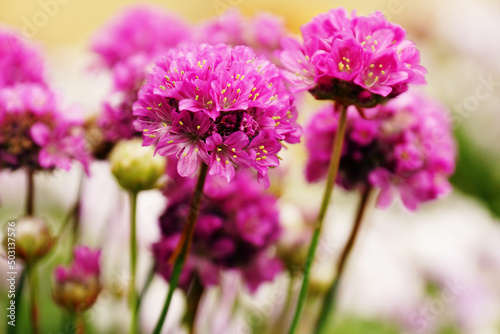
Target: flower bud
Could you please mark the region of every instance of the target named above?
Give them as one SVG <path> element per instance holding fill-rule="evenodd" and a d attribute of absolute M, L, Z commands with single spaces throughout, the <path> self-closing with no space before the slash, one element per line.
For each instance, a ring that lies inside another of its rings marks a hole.
<path fill-rule="evenodd" d="M 54 242 L 54 239 L 49 230 L 47 222 L 43 218 L 31 216 L 26 216 L 15 220 L 15 225 L 11 226 L 8 223 L 5 228 L 6 232 L 15 231 L 15 236 L 10 237 L 15 239 L 15 246 L 16 256 L 27 263 L 33 262 L 43 257 L 51 248 Z M 5 248 L 8 248 L 10 233 L 5 233 L 3 244 Z"/>
<path fill-rule="evenodd" d="M 166 158 L 159 156 L 154 156 L 154 149 L 150 147 L 142 147 L 140 138 L 127 141 L 122 141 L 115 146 L 110 155 L 111 170 L 118 182 L 124 189 L 135 192 L 152 189 L 156 187 L 160 178 L 164 174 L 166 166 Z"/>
<path fill-rule="evenodd" d="M 100 259 L 100 250 L 93 251 L 84 246 L 77 246 L 74 251 L 74 260 L 70 267 L 65 267 L 59 266 L 54 270 L 55 284 L 52 295 L 54 300 L 60 307 L 65 309 L 70 312 L 75 313 L 83 312 L 92 306 L 96 300 L 101 290 L 99 257 Z"/>

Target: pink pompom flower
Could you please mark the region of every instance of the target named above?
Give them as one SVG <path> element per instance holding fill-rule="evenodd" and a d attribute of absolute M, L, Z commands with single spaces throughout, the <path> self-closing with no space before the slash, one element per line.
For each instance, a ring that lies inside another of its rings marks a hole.
<path fill-rule="evenodd" d="M 170 50 L 164 57 L 158 59 L 146 83 L 139 93 L 139 100 L 133 105 L 134 113 L 138 118 L 135 123 L 137 130 L 143 131 L 144 145 L 156 145 L 156 153 L 165 156 L 174 154 L 178 157 L 177 172 L 186 177 L 193 174 L 201 161 L 209 165 L 209 175 L 218 174 L 230 181 L 234 178 L 236 167 L 253 167 L 259 172 L 259 176 L 268 182 L 267 171 L 268 167 L 276 167 L 279 163 L 277 155 L 281 149 L 281 141 L 295 143 L 299 141 L 301 130 L 295 121 L 297 116 L 293 103 L 293 98 L 284 85 L 277 67 L 262 57 L 257 57 L 250 48 L 244 46 L 230 47 L 221 43 L 215 46 L 204 44 L 193 44 Z"/>
<path fill-rule="evenodd" d="M 379 207 L 387 207 L 392 202 L 395 192 L 399 193 L 404 204 L 410 210 L 417 209 L 420 203 L 432 200 L 448 193 L 452 188 L 447 179 L 454 172 L 455 164 L 456 148 L 447 111 L 443 106 L 431 99 L 414 93 L 405 93 L 389 102 L 386 106 L 377 107 L 377 119 L 364 120 L 356 111 L 354 107 L 349 108 L 345 138 L 339 173 L 336 182 L 347 190 L 363 188 L 370 186 L 380 189 L 378 203 Z M 337 130 L 339 114 L 331 112 L 331 107 L 321 110 L 311 121 L 305 130 L 305 140 L 309 155 L 306 172 L 307 179 L 311 182 L 318 181 L 326 175 L 329 163 L 333 139 Z"/>
<path fill-rule="evenodd" d="M 363 107 L 372 107 L 398 95 L 407 90 L 409 84 L 425 84 L 426 69 L 420 65 L 419 53 L 413 42 L 406 39 L 406 33 L 403 28 L 386 20 L 382 13 L 377 12 L 368 16 L 358 16 L 355 11 L 349 16 L 345 8 L 337 8 L 317 16 L 301 28 L 303 42 L 290 37 L 282 39 L 283 50 L 280 57 L 286 69 L 284 75 L 291 84 L 294 91 L 307 90 L 317 99 L 334 100 L 344 105 L 355 105 Z"/>

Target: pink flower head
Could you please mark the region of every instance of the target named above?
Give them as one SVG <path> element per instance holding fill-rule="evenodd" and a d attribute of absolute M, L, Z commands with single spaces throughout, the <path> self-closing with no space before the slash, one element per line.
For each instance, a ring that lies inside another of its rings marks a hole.
<path fill-rule="evenodd" d="M 186 291 L 193 276 L 197 275 L 204 286 L 218 285 L 221 272 L 232 270 L 240 271 L 250 291 L 255 291 L 264 281 L 270 281 L 283 270 L 282 263 L 275 257 L 269 255 L 269 248 L 275 244 L 281 233 L 276 198 L 265 192 L 262 186 L 245 169 L 237 172 L 232 183 L 227 183 L 216 176 L 208 177 L 201 209 L 191 249 L 181 276 L 180 285 Z M 165 193 L 169 199 L 169 204 L 160 219 L 162 239 L 152 246 L 156 261 L 157 271 L 166 279 L 170 279 L 171 269 L 168 260 L 177 245 L 181 235 L 194 185 L 194 179 L 178 177 L 176 171 L 171 169 L 169 173 L 172 178 Z"/>
<path fill-rule="evenodd" d="M 101 289 L 100 268 L 99 262 L 101 250 L 92 250 L 84 246 L 77 246 L 74 250 L 74 258 L 71 266 L 67 267 L 59 266 L 54 270 L 55 284 L 52 295 L 56 303 L 60 306 L 72 312 L 80 312 L 84 311 L 93 305 L 96 300 Z"/>
<path fill-rule="evenodd" d="M 194 44 L 170 50 L 165 57 L 158 59 L 145 85 L 139 93 L 139 99 L 134 105 L 134 115 L 139 117 L 135 123 L 136 129 L 143 132 L 144 145 L 156 145 L 156 153 L 163 155 L 176 155 L 179 159 L 177 166 L 178 173 L 183 176 L 188 176 L 194 173 L 201 161 L 209 164 L 209 175 L 218 174 L 231 181 L 238 166 L 255 168 L 259 173 L 259 177 L 267 181 L 267 168 L 279 166 L 277 155 L 281 149 L 280 141 L 284 140 L 291 143 L 298 143 L 301 132 L 300 128 L 296 123 L 296 112 L 293 105 L 293 98 L 286 89 L 276 66 L 261 57 L 257 57 L 250 48 L 243 46 L 231 47 L 221 44 L 214 46 L 204 44 L 198 45 Z"/>
<path fill-rule="evenodd" d="M 294 91 L 308 90 L 318 99 L 334 100 L 344 105 L 353 105 L 372 107 L 398 95 L 407 90 L 407 84 L 424 84 L 426 71 L 420 64 L 420 55 L 413 42 L 406 40 L 406 33 L 403 28 L 386 20 L 382 13 L 377 12 L 368 16 L 357 16 L 354 11 L 350 17 L 343 7 L 318 15 L 301 28 L 303 43 L 291 38 L 283 38 L 282 45 L 281 60 L 287 70 L 284 74 L 291 84 Z"/>
<path fill-rule="evenodd" d="M 74 250 L 74 258 L 70 267 L 57 266 L 55 270 L 54 275 L 57 283 L 61 284 L 67 281 L 71 281 L 84 282 L 90 279 L 99 279 L 100 273 L 100 266 L 99 262 L 101 251 L 99 250 L 92 250 L 85 246 L 77 246 Z"/>
<path fill-rule="evenodd" d="M 369 185 L 380 189 L 378 205 L 386 208 L 392 201 L 394 192 L 398 191 L 404 204 L 410 210 L 416 210 L 420 203 L 435 199 L 449 192 L 451 188 L 447 178 L 454 172 L 456 149 L 446 109 L 435 101 L 417 94 L 406 93 L 392 100 L 385 106 L 376 107 L 377 118 L 370 120 L 362 119 L 353 106 L 349 109 L 345 140 L 337 182 L 346 189 L 363 188 Z M 332 142 L 336 132 L 339 114 L 331 112 L 331 107 L 324 109 L 315 115 L 306 129 L 306 146 L 309 152 L 306 174 L 310 182 L 317 181 L 326 175 L 332 147 Z"/>
<path fill-rule="evenodd" d="M 136 5 L 126 9 L 113 18 L 107 25 L 96 34 L 92 42 L 92 50 L 100 56 L 102 62 L 108 67 L 112 68 L 117 64 L 130 58 L 139 55 L 143 55 L 151 60 L 158 55 L 167 50 L 191 39 L 191 32 L 189 26 L 183 20 L 159 7 L 148 5 Z"/>
<path fill-rule="evenodd" d="M 38 50 L 34 47 L 26 44 L 18 34 L 4 27 L 0 27 L 0 88 L 7 86 L 11 86 L 17 83 L 35 83 L 45 85 L 43 60 Z"/>
<path fill-rule="evenodd" d="M 66 119 L 58 109 L 54 94 L 47 87 L 34 84 L 18 84 L 0 90 L 0 167 L 15 170 L 21 167 L 27 167 L 35 170 L 40 169 L 50 170 L 54 168 L 69 170 L 73 159 L 82 163 L 87 171 L 90 158 L 86 149 L 86 145 L 80 122 Z"/>
<path fill-rule="evenodd" d="M 234 46 L 239 45 L 245 45 L 251 47 L 257 55 L 263 55 L 274 62 L 279 60 L 274 59 L 274 52 L 280 49 L 280 41 L 288 33 L 283 18 L 274 15 L 270 13 L 260 13 L 252 18 L 245 17 L 237 9 L 232 9 L 227 11 L 220 17 L 215 18 L 205 22 L 198 26 L 196 30 L 196 42 L 214 44 L 222 43 Z"/>

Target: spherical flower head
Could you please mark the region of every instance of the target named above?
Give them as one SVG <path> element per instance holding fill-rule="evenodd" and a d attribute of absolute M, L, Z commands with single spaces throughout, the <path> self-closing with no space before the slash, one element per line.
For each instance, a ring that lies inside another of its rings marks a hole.
<path fill-rule="evenodd" d="M 126 9 L 113 18 L 107 25 L 96 34 L 92 42 L 92 50 L 99 55 L 105 66 L 112 68 L 117 64 L 131 57 L 138 55 L 143 55 L 151 60 L 160 53 L 181 43 L 188 42 L 191 38 L 191 31 L 189 26 L 185 22 L 175 15 L 165 11 L 163 8 L 151 5 L 136 5 Z"/>
<path fill-rule="evenodd" d="M 165 56 L 157 60 L 145 86 L 141 89 L 138 101 L 133 105 L 134 113 L 138 118 L 135 124 L 137 129 L 143 132 L 143 145 L 156 145 L 156 153 L 164 156 L 173 155 L 178 157 L 177 170 L 180 175 L 186 177 L 194 173 L 201 161 L 209 165 L 209 175 L 218 174 L 230 181 L 234 178 L 236 167 L 254 167 L 259 173 L 259 177 L 268 183 L 267 168 L 279 166 L 278 154 L 282 147 L 281 140 L 293 143 L 298 142 L 301 131 L 295 120 L 297 115 L 293 103 L 293 98 L 286 89 L 276 66 L 261 57 L 257 57 L 250 48 L 243 46 L 232 47 L 222 44 L 214 46 L 203 44 L 193 44 L 170 50 Z"/>
<path fill-rule="evenodd" d="M 274 56 L 275 51 L 280 50 L 280 42 L 283 37 L 287 35 L 287 30 L 285 24 L 284 19 L 269 13 L 259 13 L 251 18 L 245 17 L 236 9 L 229 9 L 222 16 L 209 20 L 201 24 L 197 27 L 195 40 L 198 42 L 212 44 L 224 43 L 230 45 L 245 45 L 250 47 L 259 55 L 263 55 L 274 62 L 278 61 Z"/>
<path fill-rule="evenodd" d="M 34 47 L 25 43 L 23 39 L 15 32 L 0 26 L 0 88 L 7 86 L 11 86 L 17 83 L 37 83 L 45 86 L 43 61 L 40 52 Z"/>
<path fill-rule="evenodd" d="M 282 43 L 283 50 L 280 58 L 286 70 L 284 74 L 295 91 L 309 90 L 316 99 L 334 100 L 343 105 L 357 105 L 363 107 L 371 107 L 384 102 L 406 91 L 409 84 L 425 84 L 426 69 L 421 66 L 419 52 L 412 41 L 406 40 L 406 33 L 403 28 L 386 20 L 382 13 L 377 12 L 368 16 L 357 16 L 355 12 L 349 16 L 344 8 L 338 8 L 317 16 L 301 28 L 303 42 L 290 38 L 283 38 Z"/>
<path fill-rule="evenodd" d="M 46 87 L 36 84 L 18 84 L 0 90 L 0 168 L 15 170 L 21 167 L 25 167 L 35 170 L 51 170 L 55 168 L 60 168 L 66 170 L 70 170 L 72 159 L 81 162 L 87 171 L 90 160 L 80 122 L 75 120 L 66 119 L 58 109 L 55 94 Z"/>
<path fill-rule="evenodd" d="M 154 156 L 154 150 L 150 147 L 142 147 L 140 138 L 131 140 L 119 142 L 114 148 L 110 155 L 111 170 L 117 181 L 124 189 L 135 192 L 152 189 L 158 186 L 159 181 L 165 172 L 166 164 L 166 158 L 159 156 Z"/>
<path fill-rule="evenodd" d="M 7 249 L 11 242 L 9 237 L 8 228 L 14 228 L 16 232 L 15 241 L 15 246 L 16 256 L 21 259 L 26 263 L 32 263 L 44 257 L 51 249 L 54 243 L 54 239 L 49 229 L 47 222 L 42 217 L 26 216 L 15 220 L 15 226 L 13 227 L 8 224 L 5 225 L 5 231 L 3 243 L 4 248 Z"/>
<path fill-rule="evenodd" d="M 272 280 L 282 269 L 281 261 L 269 254 L 270 248 L 275 245 L 281 233 L 276 197 L 265 192 L 262 186 L 245 169 L 237 172 L 233 182 L 228 184 L 218 176 L 208 177 L 197 225 L 195 231 L 191 248 L 181 276 L 180 285 L 186 291 L 195 274 L 199 278 L 204 286 L 213 286 L 218 284 L 222 272 L 235 269 L 241 273 L 250 291 L 255 291 L 261 283 Z M 161 240 L 152 246 L 156 261 L 156 269 L 166 280 L 170 278 L 172 267 L 168 264 L 168 260 L 176 247 L 181 236 L 187 214 L 190 198 L 194 189 L 194 179 L 178 177 L 175 170 L 170 170 L 172 178 L 165 192 L 169 199 L 169 203 L 164 213 L 160 218 Z"/>
<path fill-rule="evenodd" d="M 55 283 L 53 291 L 53 297 L 56 303 L 61 307 L 71 312 L 81 312 L 86 310 L 92 306 L 97 298 L 101 289 L 100 274 L 100 266 L 99 262 L 101 250 L 92 250 L 84 246 L 77 246 L 74 250 L 74 259 L 70 267 L 57 266 L 54 271 Z"/>
<path fill-rule="evenodd" d="M 437 102 L 418 94 L 406 93 L 386 104 L 388 105 L 376 107 L 377 118 L 373 119 L 363 119 L 353 107 L 349 108 L 345 139 L 338 177 L 336 182 L 346 189 L 361 189 L 371 186 L 381 190 L 377 201 L 380 207 L 387 207 L 392 202 L 394 190 L 398 191 L 405 206 L 411 210 L 416 210 L 421 203 L 435 199 L 449 192 L 451 188 L 447 178 L 454 172 L 456 149 L 447 110 Z M 333 139 L 337 130 L 339 115 L 329 107 L 320 111 L 311 121 L 305 130 L 306 144 L 309 154 L 306 175 L 310 182 L 317 181 L 326 175 L 330 159 Z"/>

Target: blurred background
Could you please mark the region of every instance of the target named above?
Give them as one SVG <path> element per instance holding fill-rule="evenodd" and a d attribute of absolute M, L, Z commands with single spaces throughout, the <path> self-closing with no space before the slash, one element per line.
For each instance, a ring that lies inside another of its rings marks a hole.
<path fill-rule="evenodd" d="M 408 213 L 399 202 L 387 210 L 370 210 L 364 229 L 348 266 L 339 306 L 341 313 L 333 325 L 336 333 L 380 333 L 499 334 L 500 330 L 500 40 L 500 0 L 409 0 L 335 1 L 193 0 L 175 1 L 147 1 L 162 6 L 193 24 L 221 15 L 232 7 L 249 16 L 266 11 L 283 17 L 289 30 L 297 35 L 301 26 L 317 14 L 341 5 L 364 15 L 380 9 L 389 20 L 402 25 L 420 49 L 423 64 L 428 70 L 426 91 L 449 107 L 459 148 L 457 171 L 453 178 L 454 192 L 448 197 L 423 206 L 418 212 Z M 110 90 L 110 76 L 93 70 L 89 42 L 97 30 L 118 11 L 138 1 L 111 0 L 99 2 L 78 0 L 1 0 L 0 5 L 0 23 L 18 28 L 31 41 L 40 45 L 47 55 L 49 83 L 61 94 L 65 103 L 77 105 L 87 116 L 98 112 L 102 100 Z M 128 231 L 120 227 L 120 221 L 127 219 L 110 208 L 118 206 L 125 210 L 126 202 L 104 165 L 93 166 L 94 177 L 86 188 L 88 202 L 83 214 L 83 237 L 89 245 L 97 246 L 107 239 L 108 255 L 104 260 L 109 268 L 108 282 L 120 282 L 121 269 L 128 262 L 120 256 Z M 336 208 L 327 219 L 336 223 L 328 225 L 323 238 L 324 261 L 319 261 L 313 273 L 311 300 L 304 316 L 302 333 L 306 333 L 317 312 L 314 294 L 321 295 L 332 278 L 334 261 L 347 237 L 358 197 L 337 189 L 334 198 Z M 288 151 L 285 161 L 288 173 L 280 191 L 283 223 L 292 233 L 300 233 L 303 222 L 297 212 L 314 213 L 320 201 L 322 185 L 307 185 L 304 179 L 305 151 L 301 144 Z M 285 297 L 279 293 L 288 282 L 288 277 L 280 277 L 273 283 L 261 288 L 255 296 L 245 295 L 239 297 L 245 310 L 235 321 L 248 331 L 228 329 L 226 333 L 260 333 L 268 326 L 263 319 L 280 314 Z M 39 208 L 50 218 L 58 222 L 76 198 L 79 170 L 38 177 Z M 166 203 L 155 192 L 145 192 L 139 208 L 143 225 L 139 233 L 142 250 L 142 271 L 146 272 L 149 265 L 148 245 L 158 238 L 157 218 Z M 19 214 L 23 204 L 24 174 L 1 172 L 0 177 L 0 219 L 4 221 Z M 112 300 L 121 293 L 120 289 L 109 289 L 106 298 L 100 305 L 106 307 L 106 315 L 96 312 L 96 333 L 120 332 L 120 312 L 126 312 L 126 306 Z M 147 310 L 140 317 L 148 329 L 153 325 L 163 301 L 155 299 L 153 292 L 146 297 Z M 54 333 L 59 333 L 63 316 L 49 304 L 42 312 L 42 322 Z M 319 103 L 307 99 L 299 119 L 303 125 Z M 211 299 L 208 298 L 198 323 L 202 326 L 217 315 L 210 312 Z M 163 294 L 166 288 L 159 278 L 151 290 Z M 450 300 L 442 296 L 450 291 L 455 297 Z M 57 263 L 57 257 L 48 261 L 47 267 Z M 177 333 L 173 324 L 167 333 Z M 5 282 L 2 269 L 0 285 Z M 1 323 L 0 334 L 6 328 Z M 106 196 L 99 192 L 106 188 Z M 2 306 L 6 298 L 2 292 Z"/>

